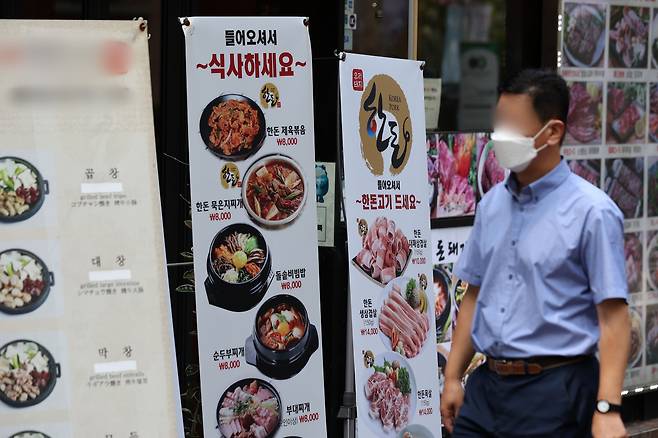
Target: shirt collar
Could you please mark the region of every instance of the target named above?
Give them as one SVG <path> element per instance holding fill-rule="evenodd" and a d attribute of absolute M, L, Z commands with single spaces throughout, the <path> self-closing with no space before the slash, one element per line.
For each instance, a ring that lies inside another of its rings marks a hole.
<path fill-rule="evenodd" d="M 505 186 L 508 192 L 518 201 L 524 201 L 533 199 L 537 201 L 545 197 L 564 182 L 572 172 L 563 158 L 558 165 L 547 174 L 523 189 L 519 192 L 518 188 L 519 184 L 514 173 L 510 173 L 505 182 Z"/>

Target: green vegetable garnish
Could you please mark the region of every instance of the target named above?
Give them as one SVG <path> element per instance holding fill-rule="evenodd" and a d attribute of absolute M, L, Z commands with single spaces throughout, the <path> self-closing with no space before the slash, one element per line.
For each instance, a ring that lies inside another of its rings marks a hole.
<path fill-rule="evenodd" d="M 251 405 L 250 401 L 246 400 L 248 401 L 237 401 L 237 402 L 234 409 L 235 414 L 239 416 L 246 412 L 250 409 Z"/>
<path fill-rule="evenodd" d="M 283 199 L 287 200 L 292 200 L 300 196 L 300 193 L 296 191 L 288 195 Z"/>
<path fill-rule="evenodd" d="M 9 276 L 13 276 L 15 272 L 13 268 L 13 264 L 11 263 L 10 263 L 6 265 L 7 267 L 7 269 L 6 270 Z"/>
<path fill-rule="evenodd" d="M 10 364 L 13 369 L 17 369 L 20 367 L 20 363 L 18 355 L 16 355 L 11 358 Z"/>
<path fill-rule="evenodd" d="M 405 296 L 407 301 L 409 301 L 413 299 L 415 288 L 416 290 L 416 283 L 415 279 L 410 279 L 406 287 L 406 292 Z"/>
<path fill-rule="evenodd" d="M 18 176 L 24 172 L 27 168 L 23 167 L 17 167 L 15 171 L 15 176 Z"/>
<path fill-rule="evenodd" d="M 244 246 L 244 252 L 248 254 L 249 254 L 255 249 L 258 247 L 258 242 L 256 237 L 253 236 L 248 239 L 247 240 Z"/>
<path fill-rule="evenodd" d="M 275 314 L 275 315 L 279 321 L 280 322 L 288 322 L 287 319 L 281 314 L 279 313 Z"/>
<path fill-rule="evenodd" d="M 12 179 L 5 175 L 4 180 L 5 185 L 11 190 L 14 190 L 14 182 Z"/>
<path fill-rule="evenodd" d="M 406 368 L 401 367 L 398 371 L 397 378 L 397 386 L 404 395 L 411 393 L 410 378 L 409 374 Z"/>

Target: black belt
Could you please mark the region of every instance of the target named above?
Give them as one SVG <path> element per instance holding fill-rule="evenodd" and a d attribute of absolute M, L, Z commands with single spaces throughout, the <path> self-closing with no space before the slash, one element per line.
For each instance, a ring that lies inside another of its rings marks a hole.
<path fill-rule="evenodd" d="M 525 359 L 495 359 L 487 356 L 487 365 L 490 370 L 501 376 L 512 376 L 537 375 L 545 371 L 563 366 L 579 363 L 592 357 L 584 354 L 583 356 L 566 357 L 562 356 L 542 356 Z"/>

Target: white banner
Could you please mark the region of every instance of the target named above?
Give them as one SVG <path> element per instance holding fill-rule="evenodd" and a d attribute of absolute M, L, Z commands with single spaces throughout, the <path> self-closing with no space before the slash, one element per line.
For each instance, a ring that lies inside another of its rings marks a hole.
<path fill-rule="evenodd" d="M 146 23 L 142 21 L 32 21 L 0 20 L 0 53 L 7 54 L 0 62 L 0 437 L 179 437 L 183 434 L 165 261 L 156 161 Z"/>
<path fill-rule="evenodd" d="M 350 54 L 339 65 L 345 183 L 345 202 L 350 263 L 349 269 L 359 436 L 372 437 L 399 437 L 408 433 L 414 436 L 440 437 L 439 392 L 434 310 L 435 296 L 430 281 L 432 273 L 431 239 L 427 198 L 423 77 L 419 62 Z"/>
<path fill-rule="evenodd" d="M 315 173 L 311 53 L 308 32 L 303 18 L 238 18 L 194 17 L 183 28 L 186 38 L 189 140 L 196 295 L 204 432 L 205 437 L 238 437 L 326 436 L 320 321 Z"/>

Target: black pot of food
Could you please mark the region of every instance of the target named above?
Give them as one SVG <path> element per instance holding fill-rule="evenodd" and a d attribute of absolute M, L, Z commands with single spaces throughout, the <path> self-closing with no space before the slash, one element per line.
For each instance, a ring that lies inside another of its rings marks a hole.
<path fill-rule="evenodd" d="M 444 329 L 449 319 L 451 311 L 450 284 L 450 277 L 446 271 L 440 268 L 433 270 L 433 282 L 435 287 L 436 299 L 444 304 L 442 309 L 436 309 L 437 306 L 435 301 L 435 308 L 436 328 L 437 340 L 443 337 L 444 333 L 443 329 Z M 441 310 L 440 312 L 436 312 L 436 310 Z"/>
<path fill-rule="evenodd" d="M 60 365 L 55 360 L 51 353 L 43 346 L 33 341 L 25 340 L 16 340 L 6 344 L 0 348 L 0 358 L 9 359 L 9 371 L 0 367 L 0 401 L 13 408 L 24 408 L 36 405 L 45 400 L 52 392 L 61 373 Z M 29 380 L 18 389 L 11 383 L 17 380 L 23 380 L 26 376 Z M 19 354 L 12 354 L 8 357 L 8 350 L 11 346 L 17 350 Z M 47 362 L 45 369 L 39 369 L 43 364 L 44 358 Z M 35 348 L 33 352 L 29 347 L 33 345 Z M 30 372 L 25 371 L 32 368 Z"/>
<path fill-rule="evenodd" d="M 211 244 L 207 260 L 207 266 L 208 278 L 204 281 L 209 304 L 233 311 L 245 311 L 254 307 L 264 296 L 272 280 L 273 276 L 271 269 L 271 254 L 263 236 L 256 228 L 247 224 L 237 223 L 228 226 L 218 232 Z"/>
<path fill-rule="evenodd" d="M 41 438 L 50 438 L 50 436 L 42 432 L 31 430 L 25 430 L 27 431 L 22 431 L 14 434 L 9 438 L 22 438 L 26 436 L 30 437 L 33 436 L 37 436 Z"/>
<path fill-rule="evenodd" d="M 48 271 L 46 264 L 36 255 L 26 250 L 13 248 L 0 252 L 0 312 L 13 315 L 29 313 L 40 307 L 46 300 L 51 288 L 55 283 L 54 274 Z M 14 255 L 11 253 L 18 253 L 22 260 L 21 266 L 19 272 L 15 272 L 13 266 L 10 268 L 2 263 L 2 255 Z M 41 278 L 34 278 L 30 275 L 25 273 L 21 273 L 22 270 L 28 269 L 32 262 L 41 268 Z M 12 276 L 15 274 L 19 276 L 27 276 L 18 287 L 11 287 Z M 13 296 L 11 292 L 15 289 L 20 290 L 21 295 Z M 23 267 L 23 262 L 27 263 Z"/>
<path fill-rule="evenodd" d="M 246 378 L 234 383 L 227 388 L 219 399 L 216 411 L 217 427 L 222 437 L 230 438 L 240 436 L 260 436 L 267 438 L 274 436 L 280 427 L 282 416 L 282 410 L 281 399 L 276 389 L 269 383 L 263 380 L 255 378 Z"/>
<path fill-rule="evenodd" d="M 246 361 L 250 364 L 257 367 L 266 376 L 277 379 L 287 379 L 299 373 L 319 346 L 319 340 L 316 328 L 310 323 L 306 309 L 300 300 L 291 295 L 281 294 L 272 297 L 262 304 L 256 315 L 253 333 L 246 341 L 245 349 Z"/>
<path fill-rule="evenodd" d="M 41 174 L 34 165 L 23 159 L 16 157 L 6 156 L 0 158 L 0 222 L 10 223 L 24 221 L 34 216 L 43 204 L 45 197 L 49 192 L 49 186 L 48 181 L 44 180 Z"/>

